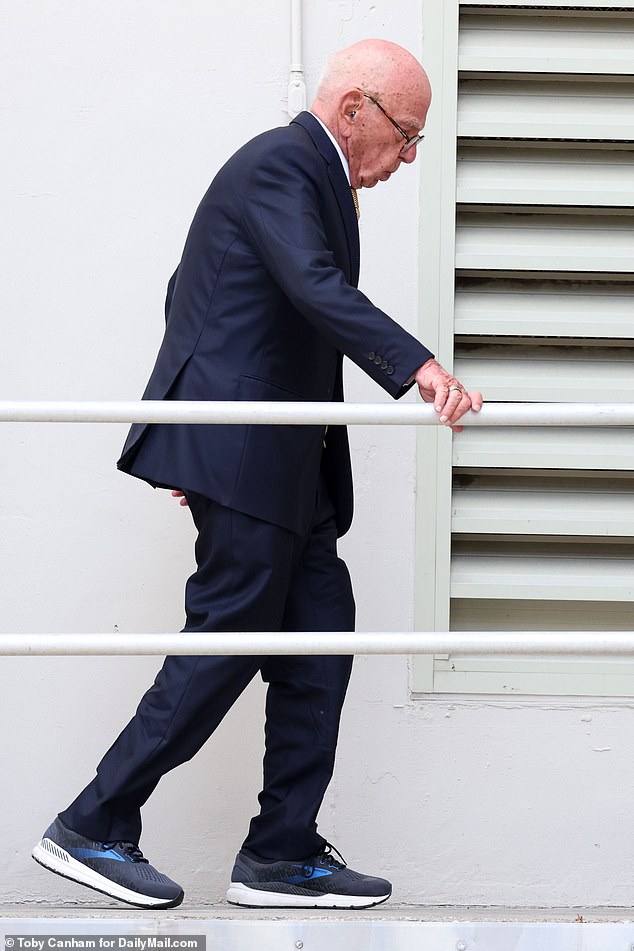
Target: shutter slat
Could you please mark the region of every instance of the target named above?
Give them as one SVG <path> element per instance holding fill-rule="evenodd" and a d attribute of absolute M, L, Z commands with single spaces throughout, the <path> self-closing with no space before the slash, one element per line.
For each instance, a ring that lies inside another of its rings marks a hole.
<path fill-rule="evenodd" d="M 605 601 L 606 600 L 634 602 L 634 563 L 631 558 L 575 556 L 515 556 L 506 553 L 498 555 L 453 555 L 451 572 L 451 598 L 485 598 L 524 599 L 533 597 L 545 600 Z"/>
<path fill-rule="evenodd" d="M 593 149 L 559 149 L 515 147 L 467 146 L 459 150 L 457 172 L 457 201 L 463 204 L 514 205 L 616 207 L 634 207 L 634 153 L 629 150 L 617 151 Z"/>
<path fill-rule="evenodd" d="M 625 214 L 618 216 L 579 214 L 575 215 L 539 214 L 500 214 L 462 211 L 458 216 L 456 239 L 456 267 L 463 269 L 509 270 L 516 271 L 590 271 L 596 273 L 634 273 L 634 216 Z"/>
<path fill-rule="evenodd" d="M 536 428 L 466 428 L 455 437 L 453 443 L 453 462 L 455 466 L 468 467 L 564 469 L 624 471 L 634 469 L 634 432 L 630 429 L 612 428 L 608 429 Z"/>
<path fill-rule="evenodd" d="M 462 14 L 460 22 L 459 69 L 463 71 L 504 72 L 630 75 L 634 73 L 634 19 L 627 17 L 618 18 L 585 16 L 568 17 L 544 16 L 528 11 L 523 16 Z"/>
<path fill-rule="evenodd" d="M 460 137 L 542 139 L 589 141 L 632 141 L 634 137 L 634 85 L 630 80 L 619 83 L 588 80 L 581 82 L 522 80 L 501 78 L 496 80 L 463 80 L 459 85 L 458 120 L 458 133 Z"/>
<path fill-rule="evenodd" d="M 623 284 L 582 285 L 570 282 L 483 280 L 479 282 L 459 280 L 455 300 L 455 332 L 460 335 L 479 334 L 514 336 L 576 337 L 634 339 L 634 286 Z"/>
<path fill-rule="evenodd" d="M 511 602 L 497 598 L 493 599 L 456 599 L 451 606 L 452 630 L 461 631 L 477 630 L 490 631 L 508 631 L 510 616 L 515 630 L 551 630 L 555 631 L 580 630 L 615 630 L 628 631 L 632 629 L 632 606 L 626 602 L 611 601 L 583 602 L 568 601 L 564 602 L 546 601 L 528 597 L 525 601 L 515 600 Z"/>
<path fill-rule="evenodd" d="M 452 508 L 452 530 L 457 533 L 539 535 L 577 535 L 611 537 L 634 535 L 634 492 L 587 492 L 500 490 L 496 491 L 468 489 L 454 490 Z"/>
<path fill-rule="evenodd" d="M 464 355 L 456 355 L 454 362 L 455 374 L 470 388 L 479 387 L 488 399 L 495 401 L 550 402 L 583 402 L 590 398 L 608 402 L 630 402 L 634 396 L 634 350 L 571 347 L 537 348 L 516 346 L 507 348 L 481 347 L 468 349 Z"/>
<path fill-rule="evenodd" d="M 477 9 L 483 15 L 487 9 L 496 14 L 502 9 L 512 13 L 519 9 L 526 10 L 538 10 L 563 12 L 568 11 L 574 13 L 582 11 L 587 14 L 593 11 L 634 11 L 634 0 L 622 0 L 618 4 L 611 0 L 596 0 L 582 4 L 561 2 L 561 0 L 542 0 L 532 3 L 525 0 L 506 0 L 502 3 L 493 3 L 489 0 L 469 0 L 469 2 L 460 3 L 461 10 Z"/>

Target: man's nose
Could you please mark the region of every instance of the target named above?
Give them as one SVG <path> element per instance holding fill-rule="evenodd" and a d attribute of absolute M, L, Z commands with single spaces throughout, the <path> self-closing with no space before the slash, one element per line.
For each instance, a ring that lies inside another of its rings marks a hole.
<path fill-rule="evenodd" d="M 416 159 L 417 155 L 417 145 L 414 145 L 405 151 L 400 153 L 399 156 L 400 161 L 405 163 L 410 164 Z"/>

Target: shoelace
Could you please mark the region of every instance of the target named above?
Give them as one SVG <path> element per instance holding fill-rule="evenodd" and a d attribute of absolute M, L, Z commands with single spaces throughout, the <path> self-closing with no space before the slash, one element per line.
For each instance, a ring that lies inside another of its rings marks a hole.
<path fill-rule="evenodd" d="M 321 850 L 314 858 L 315 864 L 313 865 L 308 863 L 303 866 L 303 873 L 308 878 L 312 877 L 316 865 L 322 862 L 338 869 L 344 869 L 347 865 L 346 861 L 339 851 L 333 846 L 330 843 L 326 842 Z M 337 853 L 338 859 L 337 859 L 333 853 Z"/>
<path fill-rule="evenodd" d="M 105 842 L 101 843 L 103 849 L 106 850 L 119 846 L 129 860 L 136 863 L 144 863 L 149 864 L 147 859 L 144 856 L 137 844 L 130 842 L 116 841 L 107 843 Z"/>

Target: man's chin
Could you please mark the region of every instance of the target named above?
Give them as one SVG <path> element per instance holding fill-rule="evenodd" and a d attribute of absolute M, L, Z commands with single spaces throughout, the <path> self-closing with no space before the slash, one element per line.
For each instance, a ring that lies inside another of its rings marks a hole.
<path fill-rule="evenodd" d="M 377 176 L 370 179 L 363 179 L 360 186 L 356 187 L 372 188 L 380 182 L 384 182 L 388 181 L 393 173 L 389 171 L 386 171 Z"/>

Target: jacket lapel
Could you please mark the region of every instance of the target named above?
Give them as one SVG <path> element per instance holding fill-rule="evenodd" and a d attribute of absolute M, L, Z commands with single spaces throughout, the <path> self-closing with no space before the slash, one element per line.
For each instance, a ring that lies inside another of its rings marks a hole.
<path fill-rule="evenodd" d="M 330 181 L 340 209 L 346 235 L 351 266 L 350 271 L 350 283 L 356 288 L 359 276 L 360 254 L 358 224 L 349 184 L 339 156 L 334 146 L 316 118 L 308 112 L 302 112 L 292 121 L 302 126 L 309 134 L 322 157 L 326 163 Z"/>

